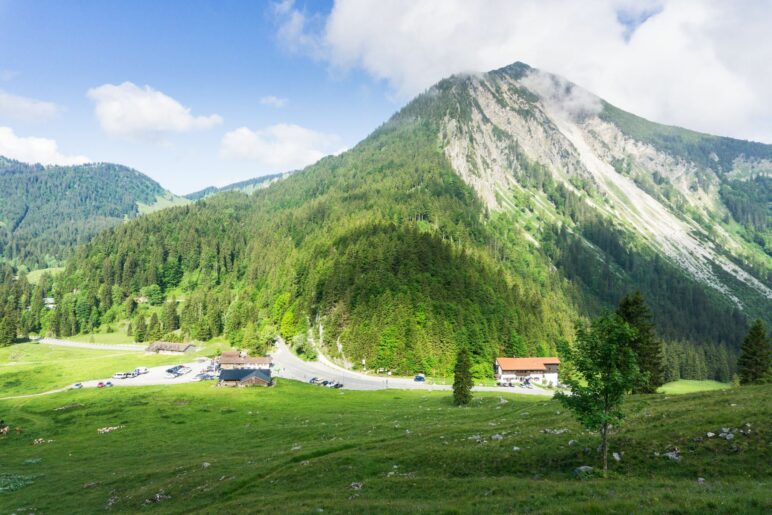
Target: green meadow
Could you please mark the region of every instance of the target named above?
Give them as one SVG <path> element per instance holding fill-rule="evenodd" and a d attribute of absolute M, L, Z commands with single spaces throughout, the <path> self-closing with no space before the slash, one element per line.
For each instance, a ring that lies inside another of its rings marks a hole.
<path fill-rule="evenodd" d="M 557 402 L 536 397 L 477 394 L 471 407 L 454 408 L 448 392 L 330 390 L 280 379 L 273 388 L 226 389 L 202 383 L 160 387 L 73 390 L 48 396 L 0 401 L 0 418 L 22 431 L 0 439 L 0 513 L 134 513 L 148 511 L 163 513 L 371 513 L 460 512 L 489 513 L 592 513 L 596 512 L 659 513 L 768 513 L 772 510 L 770 453 L 771 385 L 684 395 L 634 396 L 626 405 L 627 421 L 613 436 L 611 448 L 621 459 L 611 462 L 610 478 L 576 478 L 573 470 L 582 465 L 598 466 L 598 435 L 583 430 Z M 705 436 L 724 427 L 738 429 L 732 440 Z M 677 447 L 680 461 L 663 456 Z M 96 430 L 111 426 L 119 429 L 102 435 Z M 3 367 L 0 382 L 9 374 Z"/>

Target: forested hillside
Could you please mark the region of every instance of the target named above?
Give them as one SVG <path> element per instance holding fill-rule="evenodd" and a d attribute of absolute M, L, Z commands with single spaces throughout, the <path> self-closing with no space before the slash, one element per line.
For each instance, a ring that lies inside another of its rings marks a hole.
<path fill-rule="evenodd" d="M 51 166 L 31 165 L 0 157 L 0 259 L 34 268 L 53 266 L 64 261 L 75 246 L 86 242 L 98 232 L 139 214 L 142 204 L 149 209 L 160 200 L 172 204 L 179 201 L 154 181 L 138 172 L 123 166 L 103 163 L 74 166 Z"/>
<path fill-rule="evenodd" d="M 220 187 L 211 186 L 201 190 L 185 195 L 185 198 L 194 201 L 200 200 L 215 194 L 230 191 L 238 191 L 246 193 L 251 193 L 257 189 L 266 187 L 275 181 L 280 179 L 287 174 L 272 174 L 246 180 Z"/>
<path fill-rule="evenodd" d="M 736 143 L 652 124 L 597 102 L 597 111 L 570 114 L 561 106 L 577 104 L 571 83 L 560 83 L 556 93 L 546 96 L 531 67 L 518 64 L 489 74 L 448 78 L 416 99 L 352 150 L 320 162 L 248 195 L 236 192 L 214 194 L 192 205 L 159 212 L 110 228 L 80 248 L 51 288 L 58 307 L 42 316 L 29 315 L 21 330 L 41 330 L 67 336 L 129 320 L 138 340 L 225 337 L 235 345 L 261 349 L 278 333 L 290 340 L 299 353 L 311 355 L 320 349 L 348 364 L 406 372 L 448 373 L 460 344 L 470 348 L 476 376 L 489 376 L 495 355 L 560 355 L 573 338 L 575 323 L 615 306 L 623 295 L 639 289 L 650 304 L 659 336 L 665 340 L 666 377 L 730 379 L 749 315 L 770 321 L 769 210 L 767 145 Z M 721 167 L 706 164 L 700 155 L 717 157 Z M 14 307 L 23 319 L 23 301 Z"/>

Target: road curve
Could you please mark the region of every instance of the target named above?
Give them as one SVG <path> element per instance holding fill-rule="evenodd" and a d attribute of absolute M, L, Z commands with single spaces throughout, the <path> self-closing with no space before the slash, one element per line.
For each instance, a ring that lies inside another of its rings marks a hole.
<path fill-rule="evenodd" d="M 294 354 L 282 339 L 277 339 L 276 350 L 272 355 L 273 359 L 273 374 L 279 377 L 306 382 L 315 377 L 328 380 L 332 380 L 342 383 L 345 389 L 358 390 L 402 389 L 416 390 L 452 390 L 451 385 L 439 385 L 426 382 L 417 382 L 409 378 L 373 376 L 345 369 L 333 363 L 327 358 L 321 355 L 319 361 L 304 361 Z M 472 391 L 490 391 L 494 392 L 546 396 L 551 397 L 554 392 L 538 388 L 508 387 L 497 387 L 475 386 Z"/>

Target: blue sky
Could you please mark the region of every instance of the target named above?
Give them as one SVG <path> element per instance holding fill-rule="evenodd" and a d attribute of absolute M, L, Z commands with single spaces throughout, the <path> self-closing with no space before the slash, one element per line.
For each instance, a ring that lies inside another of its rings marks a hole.
<path fill-rule="evenodd" d="M 0 125 L 12 128 L 16 136 L 55 139 L 61 154 L 82 155 L 94 161 L 112 161 L 135 167 L 177 193 L 186 193 L 213 184 L 219 185 L 285 169 L 282 163 L 273 164 L 247 159 L 223 159 L 219 154 L 222 136 L 229 131 L 242 127 L 256 131 L 279 124 L 292 124 L 330 136 L 320 150 L 335 151 L 355 144 L 400 106 L 387 93 L 386 83 L 370 79 L 361 70 L 335 74 L 325 63 L 283 47 L 277 39 L 277 18 L 272 4 L 257 2 L 224 2 L 78 1 L 0 1 L 0 71 L 5 74 L 0 90 L 12 95 L 53 103 L 58 107 L 55 116 L 0 116 Z M 95 102 L 86 95 L 88 90 L 106 84 L 119 85 L 127 81 L 159 91 L 188 108 L 193 116 L 219 115 L 223 122 L 208 129 L 152 134 L 146 139 L 105 134 L 95 114 Z M 260 103 L 267 96 L 284 100 L 282 107 Z M 330 5 L 313 1 L 313 8 L 329 12 Z"/>
<path fill-rule="evenodd" d="M 769 0 L 599 0 L 592 2 L 565 0 L 489 0 L 481 3 L 462 0 L 206 1 L 0 0 L 0 154 L 24 161 L 61 164 L 94 161 L 118 162 L 137 168 L 177 194 L 304 166 L 324 155 L 353 146 L 412 97 L 451 73 L 487 71 L 519 60 L 569 78 L 620 107 L 653 120 L 712 133 L 772 143 L 772 5 Z"/>

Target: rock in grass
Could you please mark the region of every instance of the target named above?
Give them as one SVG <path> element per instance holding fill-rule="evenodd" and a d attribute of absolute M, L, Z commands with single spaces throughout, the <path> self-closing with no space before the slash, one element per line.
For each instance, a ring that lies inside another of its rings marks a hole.
<path fill-rule="evenodd" d="M 503 440 L 503 436 L 500 434 L 495 434 L 491 436 L 491 440 L 494 441 L 499 441 Z"/>
<path fill-rule="evenodd" d="M 363 483 L 361 482 L 355 482 L 351 483 L 350 487 L 355 490 L 361 490 L 363 487 Z"/>
<path fill-rule="evenodd" d="M 204 469 L 208 469 L 210 467 L 210 463 L 206 462 L 202 463 L 202 468 Z"/>
<path fill-rule="evenodd" d="M 513 446 L 513 449 L 512 447 L 513 452 L 517 452 L 521 450 L 521 448 L 517 446 Z"/>
<path fill-rule="evenodd" d="M 575 478 L 580 479 L 587 479 L 593 476 L 594 472 L 594 468 L 590 466 L 584 465 L 574 469 L 573 474 Z"/>
<path fill-rule="evenodd" d="M 619 453 L 615 452 L 612 455 L 613 459 L 618 462 L 621 461 L 621 458 Z"/>
<path fill-rule="evenodd" d="M 574 446 L 578 444 L 578 442 L 577 441 L 572 439 L 573 440 L 569 440 L 568 445 L 570 446 Z"/>
<path fill-rule="evenodd" d="M 678 448 L 674 448 L 674 449 L 663 454 L 664 456 L 673 461 L 675 461 L 680 462 L 681 458 L 680 452 Z"/>

